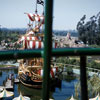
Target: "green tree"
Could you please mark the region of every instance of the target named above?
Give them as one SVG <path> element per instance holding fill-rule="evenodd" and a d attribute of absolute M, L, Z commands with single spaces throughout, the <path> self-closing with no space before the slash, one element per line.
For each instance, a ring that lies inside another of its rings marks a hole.
<path fill-rule="evenodd" d="M 91 18 L 90 16 L 90 20 L 86 22 L 85 23 L 86 17 L 86 15 L 83 16 L 80 20 L 77 25 L 77 29 L 79 34 L 79 39 L 81 40 L 86 44 L 88 40 L 89 45 L 90 44 L 96 44 L 100 45 L 100 12 L 95 16 L 94 14 Z"/>

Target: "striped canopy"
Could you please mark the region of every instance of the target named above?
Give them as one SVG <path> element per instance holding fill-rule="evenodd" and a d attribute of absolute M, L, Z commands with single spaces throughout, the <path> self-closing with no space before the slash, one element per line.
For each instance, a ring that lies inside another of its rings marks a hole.
<path fill-rule="evenodd" d="M 20 40 L 20 41 L 29 40 L 38 40 L 38 38 L 34 36 L 22 36 Z"/>
<path fill-rule="evenodd" d="M 43 42 L 39 41 L 26 40 L 25 41 L 25 49 L 40 49 L 44 47 L 43 44 Z"/>
<path fill-rule="evenodd" d="M 99 94 L 95 97 L 88 100 L 100 100 Z"/>
<path fill-rule="evenodd" d="M 76 100 L 73 98 L 73 94 L 70 99 L 71 100 Z"/>
<path fill-rule="evenodd" d="M 43 41 L 38 40 L 38 38 L 34 36 L 23 36 L 19 41 L 18 43 L 21 43 L 23 40 L 25 44 L 25 49 L 41 49 L 45 46 L 44 45 Z M 56 48 L 57 47 L 57 43 L 55 42 L 52 43 L 52 48 Z"/>
<path fill-rule="evenodd" d="M 15 94 L 12 92 L 10 92 L 5 89 L 0 93 L 0 98 L 9 97 L 13 96 Z"/>
<path fill-rule="evenodd" d="M 25 96 L 22 96 L 20 93 L 19 97 L 16 97 L 12 100 L 30 100 L 30 98 Z"/>

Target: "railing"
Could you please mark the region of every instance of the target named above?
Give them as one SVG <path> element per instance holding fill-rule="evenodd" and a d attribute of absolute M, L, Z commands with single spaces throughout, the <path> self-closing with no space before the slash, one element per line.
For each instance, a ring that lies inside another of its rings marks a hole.
<path fill-rule="evenodd" d="M 80 56 L 80 71 L 81 87 L 81 97 L 82 99 L 80 100 L 88 100 L 87 86 L 86 71 L 86 56 L 89 56 L 100 55 L 100 48 L 63 48 L 59 49 L 52 49 L 51 54 L 51 56 L 56 56 L 54 57 L 61 56 Z M 13 51 L 11 50 L 9 51 L 0 51 L 0 61 L 5 60 L 11 60 L 15 59 L 30 58 L 37 57 L 41 57 L 45 56 L 45 54 L 43 50 L 13 50 Z M 46 81 L 45 83 L 46 78 L 47 80 L 49 76 L 45 75 L 46 76 L 42 78 L 45 78 L 42 80 L 44 80 L 43 84 L 44 82 L 43 91 L 43 97 L 44 99 L 42 100 L 48 100 L 49 96 L 48 93 L 49 95 L 49 83 Z M 44 65 L 44 69 L 47 73 L 47 69 L 49 74 L 49 72 L 48 65 L 46 65 L 45 67 Z M 46 59 L 45 57 L 44 60 Z M 49 63 L 50 65 L 50 60 Z M 44 90 L 45 88 L 45 92 Z M 50 55 L 49 56 L 50 58 Z M 48 63 L 48 60 L 47 61 Z M 45 87 L 46 86 L 48 87 Z"/>
<path fill-rule="evenodd" d="M 44 50 L 22 50 L 6 51 L 0 51 L 0 61 L 5 60 L 18 59 L 27 58 L 40 57 L 44 57 L 44 71 L 43 80 L 43 84 L 42 99 L 45 100 L 49 100 L 49 82 L 50 66 L 51 56 L 80 56 L 80 73 L 81 89 L 81 100 L 88 100 L 87 84 L 86 73 L 86 56 L 100 55 L 100 49 L 98 48 L 99 49 L 93 48 L 71 48 L 55 49 L 51 49 L 52 35 L 52 14 L 53 4 L 53 0 L 45 0 L 45 6 L 46 4 L 45 9 L 45 37 Z"/>

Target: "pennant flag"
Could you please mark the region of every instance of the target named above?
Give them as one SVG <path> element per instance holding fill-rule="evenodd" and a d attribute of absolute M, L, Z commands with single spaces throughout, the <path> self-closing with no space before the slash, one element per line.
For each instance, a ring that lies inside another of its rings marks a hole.
<path fill-rule="evenodd" d="M 40 0 L 37 0 L 37 4 L 40 4 L 44 6 L 44 1 Z"/>

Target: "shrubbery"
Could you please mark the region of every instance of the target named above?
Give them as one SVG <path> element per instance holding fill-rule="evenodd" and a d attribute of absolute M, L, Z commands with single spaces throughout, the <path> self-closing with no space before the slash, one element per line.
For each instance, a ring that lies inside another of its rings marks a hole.
<path fill-rule="evenodd" d="M 57 65 L 60 67 L 66 67 L 70 66 L 71 69 L 74 67 L 70 65 L 73 65 L 80 66 L 80 62 L 81 61 L 77 60 L 77 57 L 75 58 L 70 59 L 70 57 L 58 57 L 60 58 L 56 58 L 56 63 L 60 63 Z M 92 68 L 100 69 L 100 63 L 98 63 L 93 60 L 92 59 L 91 57 L 91 61 L 88 62 L 87 60 L 87 67 Z"/>

